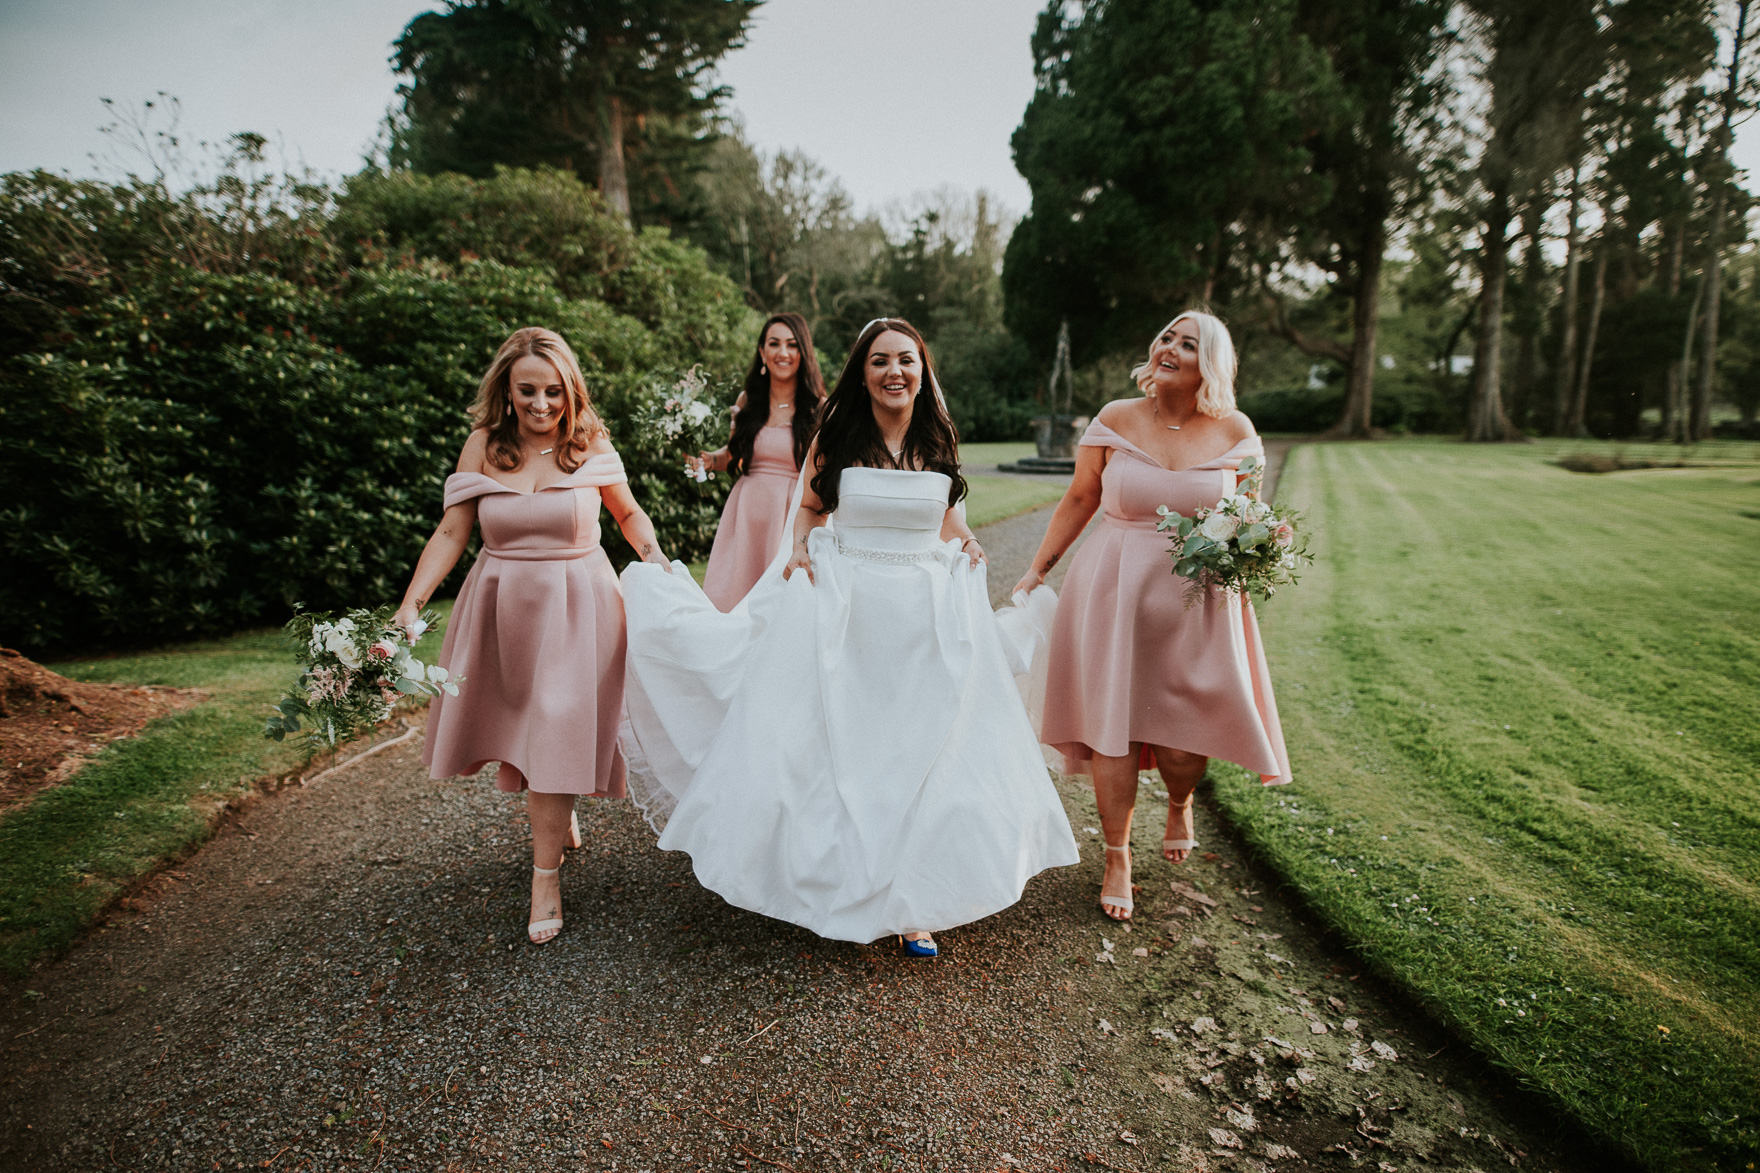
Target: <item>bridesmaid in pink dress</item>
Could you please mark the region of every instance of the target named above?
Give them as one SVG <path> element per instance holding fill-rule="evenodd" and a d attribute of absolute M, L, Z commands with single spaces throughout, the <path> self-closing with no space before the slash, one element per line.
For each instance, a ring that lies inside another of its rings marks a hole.
<path fill-rule="evenodd" d="M 757 350 L 736 405 L 731 437 L 727 447 L 689 459 L 690 466 L 705 466 L 714 471 L 736 470 L 740 475 L 727 500 L 708 562 L 702 589 L 720 611 L 730 611 L 748 593 L 785 542 L 792 523 L 788 507 L 801 462 L 815 432 L 825 392 L 808 325 L 799 313 L 771 314 L 761 330 Z"/>
<path fill-rule="evenodd" d="M 1190 312 L 1178 316 L 1152 343 L 1148 361 L 1133 372 L 1145 395 L 1107 404 L 1080 441 L 1076 472 L 1019 591 L 1038 586 L 1099 508 L 1104 520 L 1072 561 L 1059 600 L 1049 654 L 1042 740 L 1064 753 L 1067 773 L 1091 773 L 1108 855 L 1100 902 L 1107 916 L 1128 921 L 1133 907 L 1129 843 L 1140 769 L 1154 762 L 1169 792 L 1169 811 L 1163 843 L 1164 858 L 1181 863 L 1193 848 L 1192 795 L 1212 756 L 1232 761 L 1258 773 L 1266 785 L 1290 781 L 1289 765 L 1254 610 L 1246 597 L 1214 591 L 1188 606 L 1188 581 L 1172 574 L 1168 537 L 1156 531 L 1157 505 L 1188 515 L 1235 491 L 1241 459 L 1264 454 L 1250 420 L 1234 407 L 1235 352 L 1225 326 L 1208 313 Z"/>
<path fill-rule="evenodd" d="M 562 926 L 558 872 L 565 847 L 581 845 L 573 807 L 577 795 L 624 796 L 625 766 L 617 741 L 623 701 L 625 622 L 619 582 L 599 541 L 601 503 L 642 558 L 665 566 L 651 522 L 632 497 L 620 459 L 590 403 L 576 358 L 562 337 L 546 329 L 525 327 L 502 344 L 480 386 L 473 430 L 445 487 L 445 514 L 424 550 L 396 619 L 408 627 L 462 555 L 475 524 L 481 523 L 484 544 L 455 602 L 439 661 L 462 680 L 458 697 L 438 697 L 431 703 L 424 758 L 435 778 L 475 773 L 490 762 L 500 763 L 495 785 L 506 792 L 526 792 L 535 861 L 528 935 L 538 945 L 553 939 Z"/>

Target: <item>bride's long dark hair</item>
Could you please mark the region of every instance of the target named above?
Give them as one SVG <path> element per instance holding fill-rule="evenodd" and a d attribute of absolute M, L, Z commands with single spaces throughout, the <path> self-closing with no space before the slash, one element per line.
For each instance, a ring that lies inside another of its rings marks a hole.
<path fill-rule="evenodd" d="M 799 313 L 783 312 L 770 315 L 760 329 L 753 359 L 744 383 L 746 405 L 735 417 L 728 447 L 731 469 L 745 472 L 752 460 L 758 431 L 767 424 L 771 403 L 771 380 L 764 362 L 764 345 L 771 325 L 780 323 L 793 333 L 800 355 L 794 390 L 794 412 L 792 424 L 794 458 L 797 468 L 803 463 L 812 440 L 825 394 L 822 378 L 808 325 Z"/>
<path fill-rule="evenodd" d="M 855 464 L 874 468 L 921 469 L 940 472 L 952 479 L 948 502 L 950 508 L 967 494 L 967 485 L 959 470 L 957 430 L 942 401 L 929 349 L 920 333 L 904 319 L 882 318 L 869 323 L 859 334 L 824 406 L 817 436 L 819 469 L 810 482 L 826 514 L 836 509 L 840 473 Z M 921 379 L 900 457 L 895 460 L 887 448 L 875 418 L 865 378 L 866 363 L 875 338 L 891 329 L 913 340 L 921 360 Z"/>

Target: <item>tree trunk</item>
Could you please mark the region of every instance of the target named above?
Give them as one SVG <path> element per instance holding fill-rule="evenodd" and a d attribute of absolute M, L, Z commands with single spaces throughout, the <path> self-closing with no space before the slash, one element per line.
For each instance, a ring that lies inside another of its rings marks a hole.
<path fill-rule="evenodd" d="M 1482 278 L 1478 335 L 1475 349 L 1473 389 L 1466 437 L 1469 441 L 1492 442 L 1512 439 L 1514 431 L 1503 410 L 1501 380 L 1501 352 L 1503 340 L 1503 306 L 1507 272 L 1509 201 L 1507 187 L 1500 187 L 1492 193 L 1485 221 L 1481 264 Z"/>
<path fill-rule="evenodd" d="M 1696 295 L 1685 333 L 1681 357 L 1671 362 L 1667 369 L 1661 412 L 1660 438 L 1679 441 L 1684 439 L 1683 393 L 1685 372 L 1689 363 L 1699 301 Z M 1670 243 L 1666 290 L 1671 300 L 1679 296 L 1686 238 L 1691 216 L 1684 213 L 1680 223 L 1676 226 Z"/>
<path fill-rule="evenodd" d="M 623 109 L 620 97 L 610 96 L 606 100 L 602 115 L 602 134 L 599 147 L 599 163 L 598 188 L 613 212 L 628 224 L 632 219 L 624 152 Z"/>
<path fill-rule="evenodd" d="M 1579 212 L 1581 189 L 1579 170 L 1573 172 L 1573 180 L 1569 198 L 1566 241 L 1566 256 L 1561 296 L 1562 321 L 1560 343 L 1555 374 L 1555 402 L 1552 432 L 1555 436 L 1567 435 L 1570 420 L 1576 368 L 1577 323 L 1580 261 Z"/>
<path fill-rule="evenodd" d="M 1721 184 L 1714 198 L 1708 244 L 1709 252 L 1694 305 L 1695 317 L 1701 300 L 1705 309 L 1701 357 L 1696 386 L 1691 397 L 1690 411 L 1682 411 L 1687 417 L 1680 438 L 1682 442 L 1698 441 L 1711 438 L 1710 401 L 1715 379 L 1721 289 L 1720 238 L 1727 193 Z M 1687 344 L 1690 349 L 1695 322 L 1690 320 Z M 1683 380 L 1687 374 L 1683 360 Z"/>
<path fill-rule="evenodd" d="M 1373 214 L 1363 236 L 1358 264 L 1358 283 L 1353 306 L 1353 333 L 1350 362 L 1347 370 L 1345 403 L 1341 417 L 1330 434 L 1366 439 L 1371 435 L 1372 402 L 1377 350 L 1380 282 L 1386 243 L 1385 217 Z"/>
<path fill-rule="evenodd" d="M 1670 439 L 1683 444 L 1691 442 L 1695 438 L 1686 395 L 1686 385 L 1691 373 L 1691 350 L 1698 324 L 1705 287 L 1703 280 L 1696 291 L 1689 312 L 1682 353 L 1676 364 L 1678 375 L 1671 388 L 1676 394 L 1674 430 L 1668 434 Z"/>
<path fill-rule="evenodd" d="M 1543 195 L 1524 211 L 1522 229 L 1527 245 L 1523 262 L 1520 303 L 1512 316 L 1518 328 L 1515 360 L 1505 412 L 1518 429 L 1531 420 L 1534 414 L 1534 395 L 1540 363 L 1539 346 L 1540 315 L 1538 309 L 1545 262 L 1542 251 L 1540 214 L 1551 201 Z"/>
<path fill-rule="evenodd" d="M 1740 0 L 1728 79 L 1723 100 L 1723 119 L 1718 145 L 1719 157 L 1718 182 L 1713 204 L 1708 244 L 1709 254 L 1701 281 L 1705 304 L 1705 328 L 1699 378 L 1693 399 L 1689 434 L 1694 441 L 1711 438 L 1710 401 L 1715 380 L 1721 289 L 1720 271 L 1722 222 L 1726 207 L 1733 114 L 1735 109 L 1749 0 Z"/>
<path fill-rule="evenodd" d="M 1572 436 L 1586 435 L 1586 402 L 1599 326 L 1605 299 L 1606 273 L 1608 262 L 1608 244 L 1604 239 L 1597 251 L 1592 296 L 1577 384 L 1569 418 L 1567 422 L 1568 434 Z"/>

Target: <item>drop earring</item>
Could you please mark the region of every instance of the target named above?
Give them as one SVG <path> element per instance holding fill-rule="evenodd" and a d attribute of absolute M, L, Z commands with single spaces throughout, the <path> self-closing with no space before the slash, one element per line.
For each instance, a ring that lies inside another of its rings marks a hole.
<path fill-rule="evenodd" d="M 510 416 L 514 416 L 514 408 L 510 401 L 506 409 L 506 415 Z"/>
<path fill-rule="evenodd" d="M 760 368 L 760 373 L 766 376 L 769 374 L 768 369 L 766 364 L 761 363 Z"/>

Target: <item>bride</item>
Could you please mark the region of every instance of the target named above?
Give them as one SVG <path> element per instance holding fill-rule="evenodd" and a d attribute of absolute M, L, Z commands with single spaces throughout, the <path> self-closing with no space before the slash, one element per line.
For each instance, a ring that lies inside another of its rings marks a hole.
<path fill-rule="evenodd" d="M 622 573 L 629 637 L 627 696 L 633 751 L 630 783 L 665 849 L 689 852 L 698 880 L 736 906 L 801 925 L 824 937 L 863 942 L 898 933 L 916 956 L 936 956 L 932 933 L 988 916 L 1018 901 L 1026 880 L 1047 867 L 1075 864 L 1079 855 L 1013 678 L 1025 674 L 1055 598 L 1042 587 L 1021 606 L 993 614 L 988 602 L 983 552 L 955 505 L 964 494 L 955 434 L 920 333 L 901 319 L 879 319 L 863 329 L 826 404 L 820 429 L 803 465 L 791 549 L 779 552 L 752 592 L 726 615 L 716 610 L 683 568 L 633 563 Z"/>

